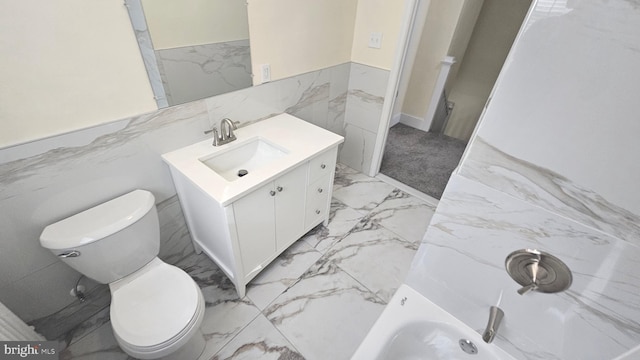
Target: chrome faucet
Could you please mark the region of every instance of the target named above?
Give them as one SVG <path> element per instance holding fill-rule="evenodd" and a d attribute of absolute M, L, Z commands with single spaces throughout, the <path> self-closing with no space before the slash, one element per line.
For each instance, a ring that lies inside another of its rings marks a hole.
<path fill-rule="evenodd" d="M 224 145 L 237 139 L 233 131 L 237 129 L 236 125 L 233 121 L 228 118 L 224 118 L 220 123 L 220 127 L 221 131 L 219 135 L 217 128 L 215 126 L 210 130 L 203 132 L 206 134 L 213 133 L 213 141 L 212 145 L 217 146 Z"/>
<path fill-rule="evenodd" d="M 487 326 L 481 338 L 487 343 L 491 343 L 494 339 L 496 335 L 502 319 L 504 317 L 504 313 L 501 309 L 496 306 L 491 306 L 490 310 L 490 314 Z"/>

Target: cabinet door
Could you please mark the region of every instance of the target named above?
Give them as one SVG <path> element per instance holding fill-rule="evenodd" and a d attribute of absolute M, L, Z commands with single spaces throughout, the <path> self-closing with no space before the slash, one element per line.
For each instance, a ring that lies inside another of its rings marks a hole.
<path fill-rule="evenodd" d="M 274 201 L 276 193 L 273 188 L 273 182 L 262 187 L 245 196 L 233 203 L 234 214 L 244 273 L 245 276 L 260 270 L 265 266 L 264 262 L 272 257 L 276 253 L 275 238 L 274 207 Z"/>
<path fill-rule="evenodd" d="M 302 165 L 288 173 L 277 179 L 274 183 L 276 191 L 275 202 L 276 237 L 277 251 L 280 252 L 290 245 L 304 234 L 305 199 L 306 191 L 305 187 L 307 171 L 307 165 Z"/>

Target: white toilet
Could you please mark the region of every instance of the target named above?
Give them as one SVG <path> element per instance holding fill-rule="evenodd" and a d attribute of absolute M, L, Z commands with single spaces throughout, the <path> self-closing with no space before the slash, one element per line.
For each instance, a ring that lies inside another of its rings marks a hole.
<path fill-rule="evenodd" d="M 159 251 L 159 226 L 154 196 L 148 191 L 136 190 L 48 226 L 43 231 L 40 238 L 41 245 L 50 250 L 77 271 L 101 283 L 109 284 L 112 296 L 110 314 L 114 334 L 121 348 L 130 356 L 141 359 L 154 359 L 161 358 L 186 360 L 199 358 L 206 344 L 200 328 L 204 314 L 205 306 L 201 290 L 189 275 L 182 270 L 157 258 Z"/>

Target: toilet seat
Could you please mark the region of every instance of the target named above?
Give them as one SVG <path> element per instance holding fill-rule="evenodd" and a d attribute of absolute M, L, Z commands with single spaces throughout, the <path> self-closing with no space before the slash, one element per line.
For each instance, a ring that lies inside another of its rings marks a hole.
<path fill-rule="evenodd" d="M 204 301 L 200 289 L 187 273 L 176 267 L 165 263 L 156 258 L 135 273 L 127 277 L 110 284 L 112 296 L 110 313 L 112 326 L 117 340 L 123 348 L 143 359 L 145 354 L 150 355 L 168 354 L 188 341 L 194 331 L 198 331 L 204 314 Z"/>

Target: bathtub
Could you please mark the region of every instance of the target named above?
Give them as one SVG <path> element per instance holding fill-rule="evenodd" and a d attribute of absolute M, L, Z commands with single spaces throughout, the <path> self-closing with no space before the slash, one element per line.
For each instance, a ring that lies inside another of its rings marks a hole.
<path fill-rule="evenodd" d="M 351 360 L 381 360 L 385 359 L 394 360 L 415 360 L 420 359 L 441 360 L 513 360 L 514 358 L 494 344 L 487 344 L 483 342 L 481 335 L 436 305 L 408 286 L 403 284 L 396 292 L 385 309 L 354 354 Z"/>

